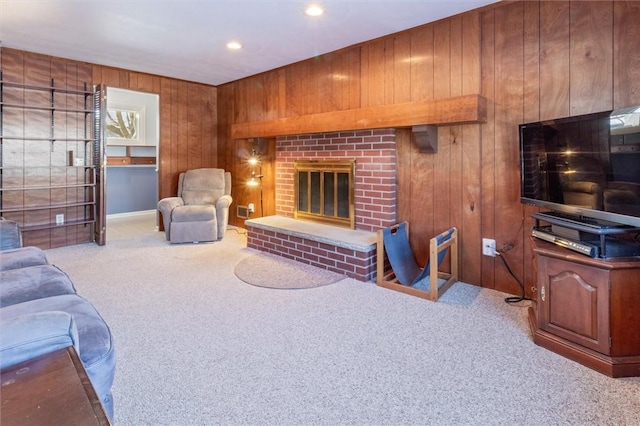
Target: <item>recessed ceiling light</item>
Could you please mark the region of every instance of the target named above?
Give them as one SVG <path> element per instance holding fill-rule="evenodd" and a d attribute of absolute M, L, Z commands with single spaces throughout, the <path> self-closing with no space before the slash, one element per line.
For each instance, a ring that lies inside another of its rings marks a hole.
<path fill-rule="evenodd" d="M 309 5 L 305 11 L 305 13 L 309 16 L 318 16 L 322 15 L 324 11 L 323 10 L 320 6 L 316 5 Z"/>
<path fill-rule="evenodd" d="M 238 50 L 242 48 L 242 44 L 236 41 L 231 41 L 226 44 L 227 48 L 228 48 L 232 50 Z"/>

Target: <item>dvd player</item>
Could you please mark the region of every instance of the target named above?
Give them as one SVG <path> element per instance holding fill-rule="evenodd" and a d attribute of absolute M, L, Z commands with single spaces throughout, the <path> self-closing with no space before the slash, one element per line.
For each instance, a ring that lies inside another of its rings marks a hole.
<path fill-rule="evenodd" d="M 587 242 L 578 241 L 574 241 L 540 229 L 532 228 L 532 236 L 566 248 L 591 257 L 596 258 L 599 256 L 599 252 L 598 247 Z"/>

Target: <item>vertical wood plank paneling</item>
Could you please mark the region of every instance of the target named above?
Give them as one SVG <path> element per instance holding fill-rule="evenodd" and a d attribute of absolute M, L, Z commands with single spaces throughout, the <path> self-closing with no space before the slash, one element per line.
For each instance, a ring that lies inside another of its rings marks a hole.
<path fill-rule="evenodd" d="M 326 55 L 322 55 L 316 58 L 318 105 L 317 111 L 322 112 L 330 111 L 338 109 L 339 101 L 341 94 L 340 85 L 334 85 L 334 81 L 333 77 L 334 73 L 334 66 L 336 66 L 336 58 L 334 54 L 328 54 Z"/>
<path fill-rule="evenodd" d="M 284 94 L 280 93 L 281 88 L 282 72 L 278 71 L 263 74 L 263 78 L 264 92 L 262 97 L 262 101 L 264 105 L 263 115 L 265 120 L 275 119 L 283 115 L 285 105 L 284 104 Z"/>
<path fill-rule="evenodd" d="M 579 100 L 572 93 L 581 83 L 571 81 L 571 46 L 584 46 L 595 36 L 584 27 L 589 34 L 569 33 L 571 2 L 544 2 L 505 3 L 485 10 L 447 19 L 410 30 L 411 78 L 411 100 L 452 96 L 457 93 L 481 92 L 489 101 L 488 124 L 440 129 L 439 153 L 434 155 L 419 154 L 409 132 L 406 138 L 410 143 L 402 142 L 404 136 L 401 131 L 397 144 L 398 165 L 403 171 L 398 174 L 398 219 L 411 221 L 412 234 L 427 235 L 434 233 L 437 224 L 462 223 L 463 261 L 471 277 L 480 275 L 479 281 L 486 286 L 518 293 L 515 282 L 495 260 L 478 255 L 481 237 L 493 237 L 504 245 L 513 243 L 515 247 L 506 254 L 517 266 L 518 273 L 531 278 L 530 248 L 523 242 L 529 237 L 522 218 L 531 212 L 519 203 L 518 133 L 516 127 L 526 119 L 541 119 L 569 115 L 571 105 Z M 354 91 L 360 90 L 360 104 L 353 107 L 393 102 L 404 98 L 403 69 L 399 58 L 404 55 L 403 33 L 360 44 L 359 79 Z M 301 77 L 292 67 L 285 67 L 287 90 L 293 86 L 289 79 Z M 607 86 L 590 70 L 586 70 L 586 79 L 596 79 L 595 86 Z M 439 193 L 433 181 L 447 182 L 446 196 Z M 419 246 L 416 251 L 422 262 L 427 249 Z M 594 11 L 603 5 L 578 5 Z M 466 48 L 467 44 L 481 46 L 475 50 Z M 288 99 L 299 102 L 296 97 L 288 93 Z M 612 65 L 617 77 L 617 62 Z M 597 31 L 608 31 L 605 26 Z M 332 88 L 331 97 L 337 96 Z M 390 61 L 391 49 L 394 60 Z"/>
<path fill-rule="evenodd" d="M 178 170 L 189 170 L 189 160 L 191 156 L 191 152 L 189 144 L 189 114 L 188 101 L 189 97 L 188 86 L 188 82 L 178 81 L 176 94 L 177 104 L 177 127 L 176 140 L 177 146 L 176 161 Z"/>
<path fill-rule="evenodd" d="M 462 184 L 460 193 L 461 215 L 460 221 L 454 224 L 460 228 L 460 262 L 459 269 L 463 282 L 481 283 L 481 195 L 482 170 L 481 165 L 481 125 L 476 125 L 460 126 L 462 145 L 462 168 L 460 172 Z M 480 93 L 481 60 L 480 14 L 476 12 L 463 15 L 462 20 L 462 90 L 462 94 Z"/>
<path fill-rule="evenodd" d="M 538 121 L 540 117 L 540 105 L 539 101 L 540 81 L 539 71 L 540 51 L 540 36 L 539 25 L 540 19 L 539 4 L 535 2 L 526 2 L 524 8 L 524 99 L 523 122 L 526 123 Z M 529 206 L 524 206 L 524 227 L 522 236 L 523 244 L 523 266 L 524 276 L 523 281 L 526 293 L 530 297 L 535 296 L 531 290 L 537 281 L 536 271 L 534 267 L 534 257 L 533 248 L 530 242 L 530 231 L 534 224 L 531 214 L 539 209 Z"/>
<path fill-rule="evenodd" d="M 614 108 L 621 108 L 640 104 L 640 51 L 639 47 L 640 33 L 640 2 L 634 1 L 615 1 L 614 6 L 613 56 L 614 66 L 613 97 Z"/>
<path fill-rule="evenodd" d="M 395 47 L 395 43 L 396 35 L 385 38 L 384 43 L 384 97 L 383 104 L 390 104 L 394 103 L 395 95 L 395 80 L 394 76 L 396 64 Z"/>
<path fill-rule="evenodd" d="M 398 181 L 397 194 L 397 221 L 409 221 L 411 235 L 432 235 L 435 211 L 432 207 L 434 202 L 434 155 L 420 153 L 411 131 L 407 129 L 398 129 L 396 133 L 397 177 Z M 411 31 L 411 100 L 433 98 L 434 64 L 433 26 L 424 26 Z M 426 260 L 427 246 L 425 238 L 412 238 L 411 243 L 420 264 Z"/>
<path fill-rule="evenodd" d="M 613 91 L 609 88 L 613 87 L 613 53 L 612 49 L 613 37 L 613 4 L 607 0 L 603 2 L 572 2 L 570 9 L 570 68 L 571 72 L 570 85 L 570 115 L 577 115 L 613 109 Z M 593 88 L 600 88 L 596 93 Z"/>
<path fill-rule="evenodd" d="M 433 99 L 434 81 L 433 71 L 434 63 L 434 55 L 433 26 L 423 26 L 410 30 L 411 38 L 411 101 L 426 99 Z"/>
<path fill-rule="evenodd" d="M 408 221 L 410 225 L 410 235 L 432 235 L 435 212 L 433 208 L 434 200 L 434 172 L 435 156 L 421 153 L 410 130 L 398 129 L 396 134 L 398 171 L 396 176 L 399 181 L 397 197 L 397 209 L 398 221 Z M 434 32 L 432 26 L 424 26 L 411 31 L 411 99 L 414 100 L 420 97 L 433 98 L 434 64 Z M 411 238 L 411 243 L 419 262 L 426 261 L 427 247 L 426 238 Z"/>
<path fill-rule="evenodd" d="M 24 157 L 25 164 L 31 167 L 26 169 L 25 183 L 47 186 L 51 184 L 51 176 L 47 167 L 51 166 L 50 152 L 52 147 L 49 142 L 37 143 L 30 142 L 25 144 Z M 24 83 L 48 87 L 51 83 L 51 59 L 45 56 L 26 52 L 24 56 Z M 25 136 L 50 137 L 51 115 L 45 111 L 25 111 Z M 37 205 L 45 205 L 52 202 L 51 190 L 40 190 L 24 192 L 24 205 L 28 206 Z M 51 230 L 46 229 L 27 233 L 29 244 L 44 247 L 51 247 Z M 50 223 L 50 212 L 46 210 L 35 210 L 24 212 L 25 223 L 34 224 L 45 224 Z M 25 103 L 30 104 L 47 104 L 50 94 L 42 92 L 25 91 Z M 54 190 L 54 198 L 58 192 Z"/>
<path fill-rule="evenodd" d="M 2 52 L 2 61 L 3 79 L 18 83 L 24 83 L 24 53 L 10 49 L 0 48 Z M 3 134 L 21 137 L 25 136 L 26 129 L 24 112 L 16 109 L 5 109 L 3 111 Z M 3 166 L 24 164 L 25 154 L 22 140 L 3 140 L 2 147 L 2 154 Z M 13 169 L 5 169 L 3 173 L 2 185 L 11 186 L 24 186 L 24 174 L 21 170 Z M 5 191 L 2 195 L 3 207 L 8 208 L 21 207 L 24 203 L 24 197 L 20 191 Z M 3 102 L 25 103 L 25 97 L 24 90 L 17 90 L 12 92 L 11 96 L 4 94 Z M 6 219 L 24 223 L 24 212 L 7 212 L 3 214 Z"/>
<path fill-rule="evenodd" d="M 346 83 L 348 91 L 347 103 L 343 104 L 343 109 L 351 109 L 361 107 L 361 95 L 362 89 L 360 83 L 360 77 L 362 73 L 361 69 L 362 65 L 361 60 L 362 56 L 360 47 L 346 49 L 344 60 L 347 78 Z"/>
<path fill-rule="evenodd" d="M 569 38 L 570 10 L 569 1 L 541 1 L 540 7 L 540 118 L 544 120 L 568 116 L 570 112 L 570 42 Z"/>
<path fill-rule="evenodd" d="M 366 105 L 363 98 L 363 106 L 372 106 L 383 105 L 385 102 L 387 83 L 385 72 L 386 70 L 386 44 L 385 39 L 377 39 L 368 44 L 368 49 L 362 51 L 366 53 L 366 60 L 368 68 L 366 79 L 368 80 L 366 98 Z"/>
<path fill-rule="evenodd" d="M 503 255 L 517 276 L 522 278 L 522 245 L 523 209 L 520 203 L 519 190 L 519 162 L 518 129 L 516 123 L 522 122 L 523 110 L 524 65 L 523 60 L 524 3 L 515 3 L 496 10 L 496 81 L 500 82 L 500 90 L 496 94 L 496 115 L 502 119 L 496 122 L 496 140 L 501 142 L 500 150 L 496 151 L 495 163 L 496 183 L 496 223 L 501 224 L 496 229 L 495 239 L 498 250 L 511 245 L 514 247 Z M 494 289 L 515 294 L 519 293 L 518 283 L 499 262 L 496 267 L 496 280 Z"/>
<path fill-rule="evenodd" d="M 359 106 L 362 107 L 369 106 L 370 102 L 369 97 L 369 88 L 371 84 L 370 74 L 370 69 L 369 52 L 372 47 L 368 43 L 361 46 L 359 50 L 360 55 L 358 61 L 360 64 L 360 74 L 358 77 L 358 83 L 360 87 L 360 91 Z"/>
<path fill-rule="evenodd" d="M 451 195 L 450 202 L 450 211 L 449 222 L 442 228 L 437 228 L 433 231 L 436 234 L 443 231 L 451 226 L 457 226 L 460 233 L 460 241 L 461 251 L 465 250 L 464 240 L 463 205 L 463 154 L 464 140 L 462 130 L 463 126 L 457 125 L 455 126 L 448 126 L 450 134 L 450 158 L 449 183 L 448 190 Z M 463 64 L 466 59 L 463 49 L 463 38 L 464 36 L 461 16 L 456 16 L 450 19 L 450 71 L 451 75 L 450 79 L 451 83 L 449 92 L 451 96 L 461 96 L 463 89 Z"/>
<path fill-rule="evenodd" d="M 171 124 L 171 167 L 170 172 L 172 176 L 172 189 L 171 194 L 177 194 L 177 188 L 179 173 L 184 170 L 185 165 L 180 162 L 181 153 L 186 152 L 180 133 L 179 134 L 180 123 L 183 118 L 179 114 L 181 102 L 178 95 L 180 88 L 180 82 L 176 80 L 171 80 L 171 115 L 172 119 Z"/>
<path fill-rule="evenodd" d="M 392 90 L 393 96 L 391 103 L 396 103 L 409 102 L 411 99 L 411 62 L 412 57 L 411 50 L 411 32 L 404 32 L 397 35 L 393 38 L 393 55 L 394 55 L 392 72 L 388 73 L 393 80 L 393 86 Z"/>
<path fill-rule="evenodd" d="M 412 184 L 415 167 L 412 161 L 412 134 L 410 129 L 397 129 L 396 134 L 396 173 L 397 185 L 396 208 L 396 222 L 411 221 L 411 207 L 414 203 L 417 204 L 420 200 L 415 200 L 410 196 L 398 196 L 401 194 L 412 194 Z"/>
<path fill-rule="evenodd" d="M 186 169 L 191 169 L 200 168 L 202 165 L 202 157 L 203 153 L 199 141 L 202 136 L 200 132 L 200 118 L 198 105 L 200 101 L 200 93 L 197 86 L 192 83 L 186 83 L 185 86 L 187 96 L 185 108 L 186 122 L 187 161 Z"/>
<path fill-rule="evenodd" d="M 164 77 L 161 83 L 160 104 L 160 142 L 158 163 L 159 165 L 159 198 L 163 198 L 176 194 L 177 183 L 177 177 L 174 167 L 175 150 L 174 125 L 176 118 L 174 114 L 173 91 L 174 81 Z M 161 220 L 160 222 L 161 229 L 164 230 Z M 175 175 L 176 181 L 174 184 L 174 177 Z"/>
<path fill-rule="evenodd" d="M 66 59 L 0 48 L 3 52 L 2 63 L 4 78 L 15 78 L 10 81 L 24 82 L 25 78 L 32 83 L 47 86 L 53 77 L 59 87 L 60 83 L 80 90 L 86 80 L 90 87 L 94 84 L 160 94 L 160 125 L 159 196 L 164 197 L 176 194 L 178 173 L 187 169 L 190 163 L 204 167 L 216 166 L 218 161 L 217 144 L 217 100 L 215 87 L 93 64 L 87 64 Z M 66 234 L 60 234 L 60 229 L 33 233 L 33 244 L 43 246 L 69 244 L 88 240 L 82 227 L 67 227 Z M 76 137 L 84 131 L 81 122 L 72 124 L 69 118 L 55 119 L 55 134 L 65 133 Z M 64 157 L 68 151 L 80 149 L 81 142 L 58 142 L 54 144 L 52 156 L 57 160 L 59 155 Z M 63 197 L 67 200 L 81 196 L 80 191 L 50 191 L 45 195 L 51 200 Z M 41 149 L 46 150 L 48 159 L 50 148 L 42 144 L 29 154 L 35 156 L 33 160 L 41 161 L 45 156 Z M 29 117 L 29 123 L 33 124 L 37 120 L 45 120 L 49 123 L 49 118 L 35 114 Z M 37 132 L 28 136 L 38 136 L 38 126 L 24 126 L 26 132 Z M 35 174 L 27 177 L 32 181 L 40 181 L 46 177 Z M 66 99 L 55 98 L 64 102 L 78 102 L 75 97 L 66 96 Z M 76 215 L 83 214 L 82 208 L 77 208 Z M 44 130 L 43 138 L 49 136 L 48 130 Z M 66 106 L 73 109 L 79 106 L 75 104 Z M 4 143 L 4 151 L 7 152 L 8 144 Z M 48 222 L 49 212 L 37 214 L 45 214 Z M 44 197 L 43 193 L 36 196 L 40 199 Z M 46 176 L 47 183 L 51 177 Z M 7 55 L 7 51 L 15 53 Z"/>
<path fill-rule="evenodd" d="M 448 228 L 453 224 L 452 211 L 451 176 L 452 158 L 455 154 L 452 146 L 455 136 L 452 132 L 452 126 L 446 126 L 438 128 L 438 151 L 435 155 L 433 181 L 430 185 L 434 185 L 433 194 L 433 209 L 434 213 L 433 220 L 419 235 L 433 235 Z M 451 64 L 453 55 L 452 44 L 451 20 L 438 21 L 434 26 L 434 50 L 435 54 L 434 63 L 434 99 L 450 98 L 453 78 Z M 425 248 L 421 247 L 421 252 L 424 253 Z"/>
<path fill-rule="evenodd" d="M 482 27 L 481 40 L 482 46 L 481 79 L 482 95 L 488 99 L 487 112 L 487 123 L 483 125 L 481 130 L 482 146 L 481 152 L 482 168 L 482 198 L 481 202 L 482 218 L 482 227 L 481 232 L 483 238 L 494 238 L 496 231 L 496 209 L 495 205 L 496 195 L 495 157 L 497 148 L 496 139 L 496 100 L 495 102 L 497 88 L 496 79 L 496 49 L 495 45 L 496 31 L 496 9 L 482 13 L 481 20 Z M 481 286 L 489 288 L 495 288 L 495 263 L 490 257 L 481 256 Z"/>
<path fill-rule="evenodd" d="M 77 82 L 76 67 L 72 64 L 57 58 L 47 58 L 49 75 L 49 80 L 53 82 L 56 87 L 62 87 L 77 88 Z M 61 138 L 73 138 L 78 137 L 76 130 L 79 117 L 74 114 L 54 113 L 53 128 L 53 134 Z M 67 165 L 66 157 L 68 149 L 73 149 L 73 142 L 58 140 L 50 144 L 49 160 L 51 165 Z M 51 229 L 49 247 L 53 248 L 66 246 L 68 236 L 70 244 L 75 244 L 77 231 L 75 227 Z M 50 189 L 50 200 L 52 204 L 63 204 L 76 202 L 78 197 L 78 188 L 69 188 L 65 189 Z M 65 185 L 72 171 L 62 167 L 51 169 L 50 184 L 55 185 Z M 78 209 L 55 209 L 48 212 L 48 223 L 55 223 L 55 214 L 64 214 L 67 221 L 77 220 L 78 216 Z M 75 96 L 60 93 L 55 95 L 55 103 L 62 108 L 72 109 L 79 107 L 74 100 Z M 45 153 L 40 153 L 39 157 L 44 157 Z M 46 141 L 41 145 L 47 145 Z"/>
<path fill-rule="evenodd" d="M 294 116 L 303 115 L 307 112 L 306 107 L 306 99 L 305 92 L 310 91 L 309 76 L 309 66 L 307 62 L 302 62 L 291 65 L 286 68 L 286 89 L 287 109 L 286 116 Z"/>

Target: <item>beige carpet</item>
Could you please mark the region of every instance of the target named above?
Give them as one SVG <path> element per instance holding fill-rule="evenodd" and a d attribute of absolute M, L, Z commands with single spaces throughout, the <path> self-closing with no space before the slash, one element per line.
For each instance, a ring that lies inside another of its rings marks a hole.
<path fill-rule="evenodd" d="M 47 250 L 48 259 L 69 274 L 80 295 L 92 302 L 113 331 L 117 356 L 117 370 L 113 390 L 116 426 L 164 425 L 285 426 L 336 425 L 369 426 L 442 426 L 535 426 L 640 425 L 640 377 L 612 379 L 534 344 L 528 327 L 527 302 L 515 306 L 504 303 L 507 294 L 458 282 L 435 303 L 348 278 L 329 285 L 302 291 L 282 291 L 248 285 L 234 275 L 235 265 L 259 252 L 247 248 L 246 234 L 229 229 L 223 240 L 214 243 L 170 245 L 152 223 L 116 234 L 115 226 L 108 225 L 106 246 L 87 244 Z"/>
<path fill-rule="evenodd" d="M 345 275 L 323 269 L 310 265 L 305 264 L 286 258 L 267 253 L 257 253 L 240 261 L 234 269 L 235 275 L 241 280 L 254 286 L 278 289 L 303 289 L 317 287 L 331 284 L 346 278 Z"/>

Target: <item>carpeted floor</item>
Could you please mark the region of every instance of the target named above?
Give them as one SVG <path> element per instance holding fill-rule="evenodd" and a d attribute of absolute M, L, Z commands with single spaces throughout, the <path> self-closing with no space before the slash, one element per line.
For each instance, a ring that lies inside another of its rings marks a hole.
<path fill-rule="evenodd" d="M 48 250 L 49 259 L 69 274 L 80 294 L 92 301 L 113 329 L 118 353 L 118 366 L 114 389 L 116 425 L 599 425 L 640 425 L 640 378 L 611 379 L 533 344 L 523 308 L 507 305 L 501 293 L 458 282 L 437 304 L 350 279 L 302 291 L 280 291 L 249 285 L 234 276 L 235 265 L 257 252 L 246 248 L 246 237 L 231 229 L 221 242 L 192 245 L 169 245 L 151 225 L 121 236 L 114 232 L 104 248 L 91 244 Z"/>

